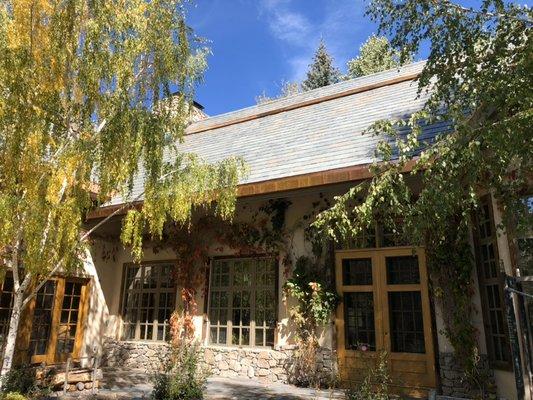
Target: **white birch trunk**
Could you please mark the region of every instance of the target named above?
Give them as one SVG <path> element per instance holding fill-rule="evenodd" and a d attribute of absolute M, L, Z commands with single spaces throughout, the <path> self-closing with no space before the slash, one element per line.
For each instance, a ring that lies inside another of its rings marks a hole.
<path fill-rule="evenodd" d="M 4 355 L 0 376 L 2 379 L 11 370 L 15 353 L 17 336 L 22 309 L 22 305 L 25 291 L 20 288 L 14 293 L 12 313 L 10 319 L 9 329 L 6 342 L 5 344 Z M 0 379 L 0 389 L 2 386 L 2 382 Z"/>

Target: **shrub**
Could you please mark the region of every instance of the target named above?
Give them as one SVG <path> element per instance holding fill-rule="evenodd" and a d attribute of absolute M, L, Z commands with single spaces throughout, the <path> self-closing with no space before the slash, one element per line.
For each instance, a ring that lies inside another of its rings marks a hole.
<path fill-rule="evenodd" d="M 23 366 L 13 367 L 2 379 L 2 387 L 1 391 L 4 396 L 1 397 L 3 398 L 8 395 L 31 395 L 38 392 L 39 390 L 36 379 L 36 369 L 28 365 L 21 365 Z"/>
<path fill-rule="evenodd" d="M 171 354 L 167 361 L 163 366 L 163 370 L 155 372 L 154 381 L 154 388 L 151 397 L 155 400 L 198 400 L 203 398 L 203 392 L 207 378 L 207 374 L 201 365 L 201 355 L 198 343 L 194 339 L 193 330 L 189 314 L 176 311 L 172 316 L 170 321 L 172 338 L 171 343 Z"/>
<path fill-rule="evenodd" d="M 285 296 L 295 298 L 298 303 L 289 309 L 290 320 L 296 325 L 296 341 L 298 348 L 294 353 L 288 373 L 290 383 L 305 387 L 320 387 L 331 386 L 335 380 L 334 373 L 326 373 L 323 369 L 323 365 L 317 361 L 317 354 L 319 350 L 318 335 L 317 329 L 331 321 L 331 316 L 338 303 L 338 297 L 329 279 L 324 273 L 327 269 L 315 260 L 302 256 L 297 259 L 292 278 L 288 279 L 284 287 Z"/>
<path fill-rule="evenodd" d="M 374 368 L 369 368 L 367 373 L 360 384 L 355 387 L 355 389 L 351 389 L 346 392 L 346 400 L 390 400 L 389 386 L 392 382 L 389 374 L 388 365 L 388 356 L 387 352 L 383 351 L 379 353 L 377 364 Z"/>
<path fill-rule="evenodd" d="M 182 343 L 179 349 L 174 349 L 173 354 L 173 360 L 166 366 L 162 372 L 155 373 L 154 382 L 154 388 L 152 394 L 152 398 L 156 400 L 195 400 L 202 399 L 207 375 L 200 367 L 200 356 L 199 347 L 197 343 L 188 344 Z"/>
<path fill-rule="evenodd" d="M 10 392 L 6 394 L 4 394 L 1 396 L 0 397 L 1 400 L 27 400 L 27 398 L 23 395 L 17 392 Z"/>

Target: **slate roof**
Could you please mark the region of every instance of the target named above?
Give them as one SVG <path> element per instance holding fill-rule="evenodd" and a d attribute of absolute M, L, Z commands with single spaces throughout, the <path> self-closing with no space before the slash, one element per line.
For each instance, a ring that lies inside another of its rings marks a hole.
<path fill-rule="evenodd" d="M 250 169 L 250 174 L 241 184 L 257 182 L 371 163 L 374 158 L 374 151 L 378 138 L 363 133 L 372 123 L 380 119 L 405 117 L 422 107 L 427 98 L 427 93 L 417 97 L 417 82 L 412 79 L 402 81 L 402 77 L 407 78 L 421 72 L 425 62 L 417 62 L 404 67 L 354 79 L 259 105 L 212 117 L 193 123 L 188 128 L 184 142 L 180 147 L 183 152 L 195 153 L 208 162 L 215 162 L 230 156 L 242 156 Z M 445 124 L 429 126 L 423 133 L 427 140 L 446 129 Z M 142 179 L 137 179 L 132 194 L 132 199 L 142 191 Z M 123 201 L 116 197 L 109 205 L 118 204 Z M 358 93 L 340 96 L 344 92 L 358 92 Z M 381 86 L 381 87 L 365 89 L 370 85 Z M 297 106 L 307 102 L 316 104 Z"/>

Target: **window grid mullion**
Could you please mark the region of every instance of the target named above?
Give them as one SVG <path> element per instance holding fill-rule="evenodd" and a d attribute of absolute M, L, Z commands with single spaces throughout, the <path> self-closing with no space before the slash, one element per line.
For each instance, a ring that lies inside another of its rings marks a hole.
<path fill-rule="evenodd" d="M 140 275 L 140 283 L 137 303 L 136 308 L 136 323 L 135 334 L 134 336 L 135 340 L 140 340 L 141 334 L 141 312 L 143 297 L 143 292 L 145 269 L 143 265 L 141 265 L 140 267 L 139 265 Z"/>
<path fill-rule="evenodd" d="M 156 287 L 154 295 L 153 313 L 152 320 L 152 340 L 157 340 L 157 336 L 158 328 L 160 322 L 158 319 L 159 317 L 159 307 L 160 299 L 162 292 L 161 288 L 162 274 L 163 267 L 158 267 L 160 268 L 156 268 L 157 272 L 157 278 Z M 161 321 L 162 327 L 164 321 Z M 152 270 L 153 272 L 153 265 Z"/>

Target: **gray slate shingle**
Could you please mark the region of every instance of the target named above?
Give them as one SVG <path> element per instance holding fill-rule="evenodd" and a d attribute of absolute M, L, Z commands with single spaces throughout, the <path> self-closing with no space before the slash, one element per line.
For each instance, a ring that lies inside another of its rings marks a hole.
<path fill-rule="evenodd" d="M 350 80 L 326 87 L 202 120 L 191 125 L 188 131 L 203 130 L 202 132 L 188 134 L 180 147 L 183 152 L 195 153 L 208 162 L 216 162 L 230 156 L 242 156 L 250 169 L 250 174 L 242 183 L 250 183 L 370 163 L 373 159 L 375 146 L 379 139 L 362 133 L 374 122 L 381 119 L 404 117 L 420 109 L 428 98 L 426 93 L 417 98 L 417 83 L 410 80 L 315 104 L 235 124 L 219 127 L 215 126 L 260 113 L 272 111 L 311 100 L 420 72 L 425 62 L 417 62 L 401 68 Z M 445 130 L 445 124 L 430 126 L 423 135 L 428 139 Z M 136 179 L 131 198 L 142 192 L 142 180 L 140 176 Z M 110 204 L 119 204 L 123 200 L 117 196 Z"/>

